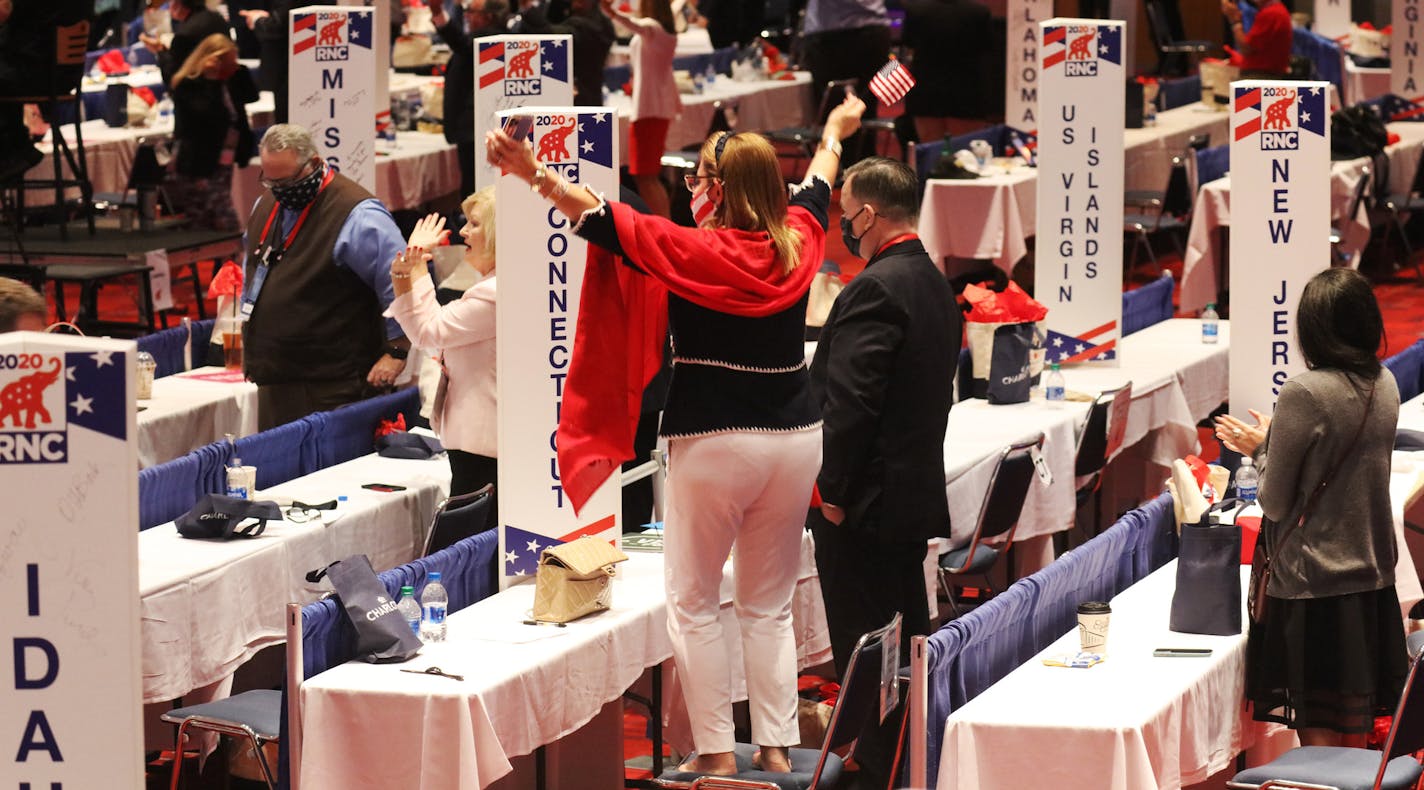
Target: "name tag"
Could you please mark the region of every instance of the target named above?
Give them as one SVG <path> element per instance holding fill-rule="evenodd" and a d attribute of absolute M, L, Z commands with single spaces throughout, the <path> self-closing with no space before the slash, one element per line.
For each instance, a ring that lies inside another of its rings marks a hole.
<path fill-rule="evenodd" d="M 250 318 L 263 286 L 270 267 L 265 262 L 259 264 L 255 269 L 245 285 L 240 311 L 244 318 Z"/>

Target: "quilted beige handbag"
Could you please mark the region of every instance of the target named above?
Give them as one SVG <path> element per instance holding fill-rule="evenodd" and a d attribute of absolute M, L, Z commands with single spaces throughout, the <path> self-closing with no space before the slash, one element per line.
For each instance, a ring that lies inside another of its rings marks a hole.
<path fill-rule="evenodd" d="M 612 579 L 616 572 L 615 564 L 628 560 L 627 555 L 607 541 L 587 535 L 574 541 L 545 549 L 541 554 L 536 575 L 535 595 L 532 613 L 534 619 L 549 622 L 567 622 L 611 607 Z"/>

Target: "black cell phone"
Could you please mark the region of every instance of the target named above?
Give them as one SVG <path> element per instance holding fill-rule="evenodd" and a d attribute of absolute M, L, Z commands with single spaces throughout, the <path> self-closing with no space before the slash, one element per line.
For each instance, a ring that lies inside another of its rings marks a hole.
<path fill-rule="evenodd" d="M 375 483 L 370 483 L 360 486 L 364 489 L 381 492 L 397 492 L 406 490 L 407 487 L 393 484 Z"/>
<path fill-rule="evenodd" d="M 1204 648 L 1158 648 L 1153 651 L 1153 657 L 1209 657 L 1213 650 Z"/>
<path fill-rule="evenodd" d="M 502 130 L 516 142 L 522 142 L 529 138 L 532 131 L 533 117 L 526 115 L 516 115 L 506 119 Z"/>

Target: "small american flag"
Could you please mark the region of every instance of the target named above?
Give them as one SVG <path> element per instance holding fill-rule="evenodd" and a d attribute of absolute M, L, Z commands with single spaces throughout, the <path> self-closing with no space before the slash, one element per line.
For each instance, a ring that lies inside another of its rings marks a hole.
<path fill-rule="evenodd" d="M 908 70 L 894 56 L 870 79 L 869 90 L 885 105 L 892 105 L 900 101 L 915 86 L 915 81 Z"/>

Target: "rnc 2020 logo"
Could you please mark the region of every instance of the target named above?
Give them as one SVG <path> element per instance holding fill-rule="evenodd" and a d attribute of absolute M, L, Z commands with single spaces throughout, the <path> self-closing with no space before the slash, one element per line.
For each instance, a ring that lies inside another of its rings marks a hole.
<path fill-rule="evenodd" d="M 1121 27 L 1108 25 L 1067 25 L 1046 27 L 1044 31 L 1044 70 L 1049 69 L 1061 63 L 1064 69 L 1064 75 L 1070 77 L 1097 77 L 1100 62 L 1121 64 Z"/>
<path fill-rule="evenodd" d="M 347 61 L 350 57 L 350 47 L 372 49 L 372 13 L 361 13 L 324 11 L 315 13 L 293 13 L 292 54 L 299 54 L 314 48 L 313 57 L 318 62 Z"/>
<path fill-rule="evenodd" d="M 1233 109 L 1236 141 L 1241 141 L 1253 136 L 1258 136 L 1260 149 L 1264 151 L 1298 151 L 1303 133 L 1309 133 L 1323 138 L 1327 121 L 1324 90 L 1316 86 L 1286 85 L 1239 87 L 1235 89 Z"/>
<path fill-rule="evenodd" d="M 127 356 L 113 351 L 96 352 L 69 352 L 62 354 L 0 352 L 0 464 L 62 463 L 68 460 L 70 429 L 75 427 L 88 429 L 118 439 L 124 439 L 127 427 L 127 385 L 124 366 Z"/>
<path fill-rule="evenodd" d="M 537 97 L 545 94 L 544 80 L 550 80 L 557 83 L 568 83 L 568 50 L 563 39 L 544 40 L 501 40 L 478 43 L 478 84 L 481 89 L 502 81 L 503 95 L 509 97 Z"/>

